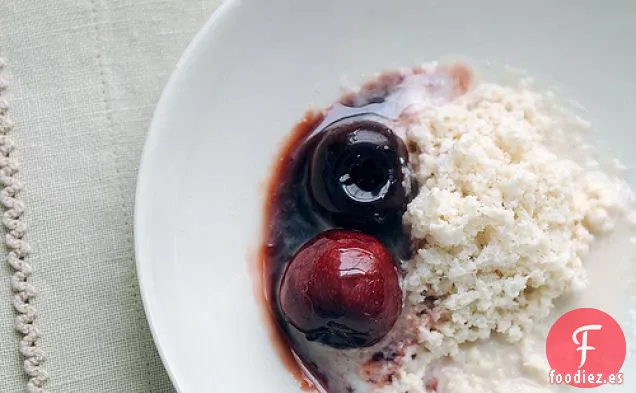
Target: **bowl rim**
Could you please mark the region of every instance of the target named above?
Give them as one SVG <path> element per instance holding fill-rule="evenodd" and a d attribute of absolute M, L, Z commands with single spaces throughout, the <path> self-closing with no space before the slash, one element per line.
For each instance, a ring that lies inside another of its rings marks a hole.
<path fill-rule="evenodd" d="M 226 20 L 232 12 L 241 4 L 241 0 L 222 0 L 219 5 L 195 35 L 181 55 L 173 69 L 155 107 L 146 135 L 141 155 L 136 184 L 133 217 L 133 238 L 136 273 L 144 311 L 151 335 L 161 360 L 170 380 L 178 393 L 183 392 L 162 344 L 162 341 L 156 330 L 156 321 L 149 303 L 149 294 L 145 285 L 149 262 L 144 259 L 139 240 L 144 234 L 143 223 L 145 214 L 143 196 L 148 185 L 148 180 L 151 174 L 152 160 L 151 152 L 158 143 L 159 134 L 159 114 L 163 113 L 169 104 L 170 98 L 177 87 L 184 74 L 184 65 L 196 58 L 200 48 L 204 47 L 207 41 L 211 39 L 211 32 Z"/>

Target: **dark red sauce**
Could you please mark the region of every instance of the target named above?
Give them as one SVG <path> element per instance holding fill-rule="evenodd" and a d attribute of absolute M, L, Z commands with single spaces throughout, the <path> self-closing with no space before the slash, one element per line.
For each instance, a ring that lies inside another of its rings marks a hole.
<path fill-rule="evenodd" d="M 260 259 L 264 294 L 268 310 L 268 316 L 274 331 L 273 339 L 284 363 L 305 388 L 311 388 L 311 386 L 294 356 L 294 352 L 303 365 L 323 387 L 327 388 L 330 382 L 322 376 L 319 366 L 303 356 L 302 343 L 293 343 L 288 329 L 293 329 L 281 315 L 278 303 L 277 292 L 282 274 L 286 265 L 297 250 L 306 242 L 323 231 L 338 227 L 324 220 L 313 205 L 306 185 L 308 153 L 312 150 L 321 131 L 327 125 L 324 121 L 326 116 L 320 113 L 308 112 L 303 119 L 294 129 L 289 138 L 284 144 L 274 167 L 273 174 L 266 191 L 268 196 L 265 207 L 264 234 L 265 241 L 261 248 Z M 385 223 L 381 228 L 369 231 L 391 248 L 398 257 L 406 258 L 409 247 L 403 241 L 401 219 Z M 357 109 L 339 106 L 338 115 L 344 117 L 361 112 Z M 378 105 L 377 98 L 372 104 Z"/>
<path fill-rule="evenodd" d="M 302 342 L 298 342 L 298 335 L 291 335 L 292 328 L 280 313 L 278 290 L 282 275 L 291 258 L 301 246 L 320 233 L 329 229 L 340 228 L 318 211 L 307 187 L 309 157 L 324 129 L 335 121 L 354 116 L 367 116 L 392 122 L 396 121 L 402 113 L 390 113 L 391 107 L 385 105 L 385 99 L 405 79 L 402 73 L 390 72 L 363 86 L 362 93 L 344 95 L 340 102 L 322 112 L 308 112 L 293 130 L 282 146 L 274 165 L 267 187 L 264 213 L 263 240 L 257 259 L 258 263 L 257 291 L 264 304 L 268 321 L 272 328 L 272 339 L 285 365 L 301 383 L 304 388 L 309 389 L 313 387 L 304 373 L 309 373 L 325 389 L 329 391 L 329 381 L 321 374 L 320 366 L 307 357 L 303 350 Z M 365 231 L 381 240 L 400 261 L 409 258 L 410 245 L 405 238 L 400 215 L 398 219 L 389 220 L 379 227 Z M 468 88 L 471 76 L 465 67 L 456 66 L 446 69 L 454 81 L 453 95 L 462 95 Z M 422 70 L 414 69 L 414 74 L 423 74 Z"/>
<path fill-rule="evenodd" d="M 259 274 L 256 280 L 257 296 L 263 300 L 263 306 L 272 335 L 272 340 L 284 365 L 300 383 L 303 390 L 311 390 L 314 386 L 307 378 L 296 359 L 287 341 L 285 331 L 281 327 L 280 315 L 275 311 L 276 296 L 273 285 L 279 281 L 283 263 L 272 263 L 272 257 L 282 252 L 280 242 L 280 236 L 273 233 L 272 221 L 281 214 L 280 202 L 287 193 L 280 189 L 284 184 L 288 184 L 293 175 L 297 150 L 302 143 L 324 119 L 324 115 L 316 112 L 307 112 L 302 120 L 295 127 L 288 138 L 284 143 L 272 170 L 272 176 L 266 186 L 265 195 L 267 195 L 264 212 L 264 222 L 263 232 L 265 240 L 256 259 L 258 263 L 257 270 Z M 278 258 L 284 256 L 279 254 Z"/>

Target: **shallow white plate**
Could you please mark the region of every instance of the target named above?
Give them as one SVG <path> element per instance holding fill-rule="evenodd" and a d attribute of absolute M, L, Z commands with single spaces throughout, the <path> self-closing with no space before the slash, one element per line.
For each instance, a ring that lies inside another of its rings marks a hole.
<path fill-rule="evenodd" d="M 597 136 L 606 148 L 629 164 L 636 163 L 633 147 L 636 76 L 636 7 L 633 1 L 565 0 L 516 1 L 426 0 L 234 0 L 223 5 L 196 38 L 179 63 L 159 103 L 150 130 L 140 170 L 135 217 L 136 256 L 143 297 L 154 337 L 173 382 L 181 393 L 288 393 L 300 391 L 296 382 L 283 367 L 272 347 L 253 288 L 250 259 L 258 246 L 264 184 L 281 141 L 310 106 L 322 107 L 339 96 L 341 82 L 357 83 L 383 69 L 413 65 L 449 55 L 464 55 L 479 63 L 507 64 L 523 68 L 545 85 L 560 87 L 565 95 L 580 102 L 587 110 L 586 116 L 602 132 Z M 611 391 L 634 391 L 635 374 L 628 372 L 626 385 Z"/>

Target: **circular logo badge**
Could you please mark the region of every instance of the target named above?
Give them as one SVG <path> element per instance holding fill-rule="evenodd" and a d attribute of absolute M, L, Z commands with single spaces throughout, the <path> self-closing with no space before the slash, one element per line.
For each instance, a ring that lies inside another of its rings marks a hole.
<path fill-rule="evenodd" d="M 593 308 L 580 308 L 568 312 L 558 319 L 549 331 L 546 344 L 546 354 L 551 368 L 550 383 L 564 383 L 576 387 L 586 388 L 597 387 L 607 383 L 615 383 L 616 377 L 624 363 L 626 355 L 626 342 L 624 334 L 620 326 L 611 316 L 604 312 Z M 618 377 L 622 380 L 622 375 Z"/>

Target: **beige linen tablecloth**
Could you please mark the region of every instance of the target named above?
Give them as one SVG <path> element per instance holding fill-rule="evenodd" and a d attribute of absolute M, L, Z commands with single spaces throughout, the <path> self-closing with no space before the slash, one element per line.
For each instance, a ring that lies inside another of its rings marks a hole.
<path fill-rule="evenodd" d="M 17 150 L 10 152 L 10 140 L 0 134 L 0 185 L 6 192 L 0 197 L 10 212 L 4 223 L 11 231 L 8 248 L 3 247 L 0 271 L 0 393 L 26 392 L 29 379 L 23 370 L 24 357 L 19 353 L 19 343 L 23 335 L 14 329 L 17 314 L 11 302 L 21 306 L 20 327 L 34 339 L 29 317 L 37 309 L 35 325 L 41 333 L 36 345 L 46 353 L 46 360 L 39 369 L 40 353 L 28 344 L 21 349 L 32 358 L 26 367 L 35 378 L 29 389 L 35 392 L 48 375 L 47 392 L 106 393 L 173 392 L 150 336 L 138 289 L 133 254 L 132 220 L 136 173 L 147 128 L 160 93 L 179 56 L 220 0 L 0 0 L 0 56 L 6 65 L 0 73 L 0 84 L 9 87 L 0 93 L 0 131 L 9 129 L 8 115 L 15 125 L 9 134 Z M 29 281 L 38 292 L 29 306 L 23 302 L 32 290 L 17 276 L 13 293 L 9 279 L 14 272 L 7 262 L 6 250 L 13 250 L 12 263 L 28 273 L 22 259 L 35 269 Z M 16 197 L 24 203 L 24 214 L 19 217 L 23 206 L 11 194 L 19 188 L 18 179 L 25 187 Z M 31 246 L 30 255 L 19 239 L 27 224 L 24 240 Z M 12 179 L 14 159 L 21 169 Z M 14 299 L 15 293 L 25 295 L 25 299 Z"/>

